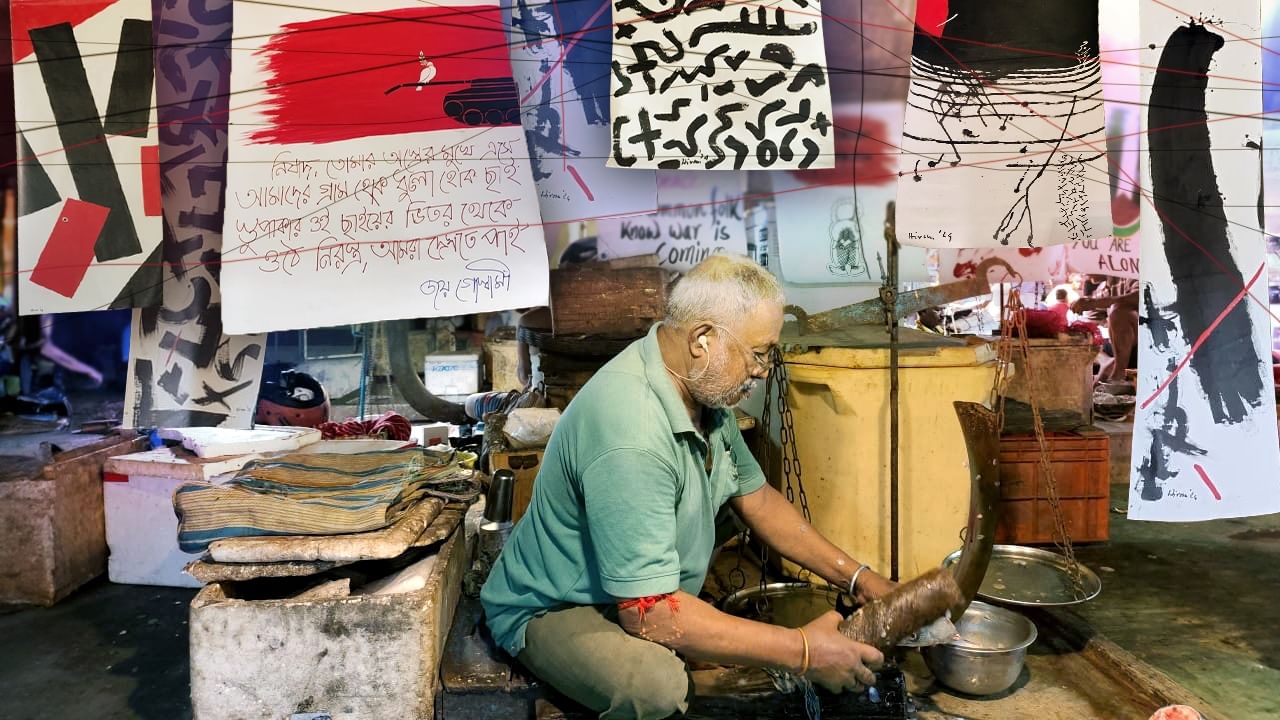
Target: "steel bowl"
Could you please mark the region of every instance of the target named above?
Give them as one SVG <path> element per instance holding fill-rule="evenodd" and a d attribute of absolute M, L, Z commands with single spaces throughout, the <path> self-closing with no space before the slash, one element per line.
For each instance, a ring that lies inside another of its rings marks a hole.
<path fill-rule="evenodd" d="M 975 600 L 969 607 L 956 625 L 960 639 L 947 644 L 922 648 L 922 653 L 926 664 L 937 680 L 947 687 L 968 695 L 981 696 L 998 694 L 1008 689 L 1015 683 L 1023 668 L 1027 649 L 1037 639 L 1037 629 L 1031 621 L 1017 613 Z"/>

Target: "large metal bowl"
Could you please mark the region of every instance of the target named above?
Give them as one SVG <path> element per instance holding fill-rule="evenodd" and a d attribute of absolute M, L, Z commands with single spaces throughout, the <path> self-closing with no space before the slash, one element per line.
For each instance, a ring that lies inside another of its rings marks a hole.
<path fill-rule="evenodd" d="M 998 694 L 1010 688 L 1017 679 L 1024 665 L 1027 649 L 1037 638 L 1037 629 L 1031 621 L 1017 613 L 975 600 L 956 624 L 961 639 L 947 644 L 922 648 L 922 653 L 927 665 L 937 680 L 947 687 L 965 694 L 979 696 Z"/>

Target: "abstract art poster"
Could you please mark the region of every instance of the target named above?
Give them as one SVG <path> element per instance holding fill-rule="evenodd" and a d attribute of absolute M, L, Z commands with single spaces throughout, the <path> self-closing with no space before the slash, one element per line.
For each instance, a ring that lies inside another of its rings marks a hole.
<path fill-rule="evenodd" d="M 231 75 L 232 108 L 222 276 L 224 324 L 236 333 L 341 325 L 413 317 L 447 316 L 543 305 L 547 300 L 548 265 L 538 204 L 499 5 L 485 2 L 409 3 L 404 0 L 363 4 L 353 13 L 348 2 L 326 0 L 301 7 L 235 2 L 236 26 L 255 28 L 253 35 L 239 40 Z"/>
<path fill-rule="evenodd" d="M 156 94 L 158 110 L 164 229 L 162 306 L 134 310 L 123 426 L 132 427 L 224 426 L 244 429 L 252 427 L 265 355 L 265 335 L 231 336 L 224 333 L 217 268 L 220 260 L 227 147 L 227 110 L 231 100 L 225 91 L 231 63 L 232 0 L 212 0 L 202 3 L 157 8 Z"/>
<path fill-rule="evenodd" d="M 745 255 L 748 250 L 744 207 L 745 177 L 744 173 L 658 171 L 657 176 L 658 212 L 625 218 L 610 218 L 597 221 L 596 259 L 601 260 L 655 254 L 661 267 L 677 272 L 686 271 L 711 254 L 722 253 Z"/>
<path fill-rule="evenodd" d="M 775 252 L 779 255 L 782 276 L 792 284 L 880 284 L 888 262 L 885 226 L 889 206 L 897 195 L 897 168 L 903 109 L 901 103 L 881 102 L 864 105 L 842 104 L 835 108 L 836 163 L 834 168 L 770 172 L 777 216 L 778 242 Z M 899 277 L 903 282 L 928 281 L 925 249 L 903 246 L 899 258 Z"/>
<path fill-rule="evenodd" d="M 603 162 L 611 147 L 609 112 L 610 45 L 610 0 L 502 0 L 504 20 L 507 25 L 512 70 L 520 96 L 521 119 L 525 132 L 543 223 L 551 224 L 652 211 L 657 207 L 654 171 L 611 169 Z"/>
<path fill-rule="evenodd" d="M 1261 110 L 1261 49 L 1248 39 L 1263 35 L 1258 0 L 1225 0 L 1216 4 L 1210 17 L 1190 17 L 1154 3 L 1143 5 L 1140 16 L 1146 138 L 1142 172 L 1150 183 L 1143 206 L 1139 310 L 1137 415 L 1134 423 L 1129 518 L 1143 520 L 1190 521 L 1280 512 L 1280 463 L 1270 351 L 1270 321 L 1267 308 L 1265 246 L 1259 218 Z"/>
<path fill-rule="evenodd" d="M 680 0 L 670 6 L 652 6 L 639 0 L 612 0 L 613 13 L 611 129 L 612 149 L 608 160 L 610 167 L 718 170 L 831 168 L 834 148 L 829 80 L 825 62 L 820 0 L 787 0 L 769 5 L 734 3 L 690 3 Z"/>
<path fill-rule="evenodd" d="M 937 248 L 1036 247 L 1087 240 L 1112 234 L 1098 36 L 1098 0 L 1046 0 L 1034 3 L 992 2 L 985 0 L 921 0 L 918 6 L 898 180 L 898 237 L 903 244 Z"/>
<path fill-rule="evenodd" d="M 18 279 L 20 312 L 30 314 L 151 306 L 161 303 L 160 247 L 162 235 L 150 0 L 51 2 L 44 0 L 12 1 L 14 102 L 17 113 L 19 174 Z"/>

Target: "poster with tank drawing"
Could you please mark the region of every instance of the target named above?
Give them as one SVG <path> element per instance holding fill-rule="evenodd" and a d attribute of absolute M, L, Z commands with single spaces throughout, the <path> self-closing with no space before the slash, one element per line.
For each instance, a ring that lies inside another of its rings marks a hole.
<path fill-rule="evenodd" d="M 151 3 L 146 0 L 77 0 L 73 1 L 15 0 L 11 3 L 14 101 L 18 134 L 18 283 L 20 312 L 32 314 L 152 306 L 161 303 L 161 200 L 154 84 Z"/>
<path fill-rule="evenodd" d="M 657 4 L 639 0 L 612 0 L 613 14 L 611 127 L 612 149 L 608 160 L 610 167 L 709 170 L 831 168 L 833 147 L 830 88 L 824 50 L 820 0 L 782 0 L 768 5 L 680 0 Z"/>
<path fill-rule="evenodd" d="M 520 117 L 519 94 L 509 62 L 501 10 L 496 2 L 455 0 L 424 5 L 395 0 L 361 3 L 358 12 L 341 0 L 318 0 L 301 5 L 235 2 L 235 24 L 255 31 L 237 42 L 229 87 L 236 101 L 231 110 L 222 277 L 224 325 L 229 332 L 240 333 L 350 324 L 400 318 L 446 316 L 542 305 L 547 301 L 548 266 L 540 214 Z"/>
<path fill-rule="evenodd" d="M 1259 0 L 1223 0 L 1203 15 L 1189 16 L 1158 4 L 1143 4 L 1140 15 L 1144 98 L 1142 175 L 1149 180 L 1149 202 L 1143 202 L 1137 411 L 1134 425 L 1129 517 L 1142 520 L 1191 521 L 1280 512 L 1280 454 L 1270 353 L 1270 318 L 1267 306 L 1265 247 L 1260 206 L 1261 50 L 1251 39 L 1262 35 Z"/>
<path fill-rule="evenodd" d="M 898 238 L 905 244 L 939 248 L 1038 247 L 1087 240 L 1112 234 L 1098 35 L 1098 0 L 1047 0 L 1025 3 L 978 0 L 921 0 L 918 5 L 898 180 Z"/>
<path fill-rule="evenodd" d="M 544 223 L 551 224 L 652 211 L 657 207 L 654 171 L 608 168 L 603 161 L 610 151 L 609 94 L 610 60 L 610 0 L 502 0 L 512 71 L 518 89 L 522 121 L 530 157 L 530 163 Z"/>
<path fill-rule="evenodd" d="M 901 141 L 902 103 L 878 102 L 864 105 L 844 104 L 835 107 L 836 164 L 834 168 L 770 172 L 777 217 L 781 274 L 789 284 L 880 284 L 888 262 L 884 227 L 889 204 L 897 197 L 897 149 Z M 928 281 L 925 249 L 905 246 L 900 249 L 900 278 L 903 282 Z"/>

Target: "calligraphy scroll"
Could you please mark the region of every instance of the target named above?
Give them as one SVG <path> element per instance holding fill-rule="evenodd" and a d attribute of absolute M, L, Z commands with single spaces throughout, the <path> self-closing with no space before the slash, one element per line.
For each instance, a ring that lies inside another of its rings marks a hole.
<path fill-rule="evenodd" d="M 512 70 L 520 95 L 521 115 L 543 221 L 548 224 L 652 211 L 657 207 L 654 172 L 608 168 L 601 160 L 609 154 L 610 0 L 502 0 L 504 20 L 507 24 Z"/>
<path fill-rule="evenodd" d="M 1260 149 L 1253 140 L 1262 136 L 1260 48 L 1249 39 L 1262 35 L 1258 0 L 1220 0 L 1206 16 L 1190 17 L 1162 5 L 1144 4 L 1140 14 L 1146 140 L 1142 172 L 1152 185 L 1142 208 L 1142 254 L 1139 335 L 1138 409 L 1134 425 L 1129 518 L 1147 520 L 1184 521 L 1266 514 L 1280 511 L 1280 462 L 1270 350 L 1270 319 L 1267 307 L 1265 245 L 1260 227 Z"/>
<path fill-rule="evenodd" d="M 678 272 L 688 270 L 711 254 L 726 253 L 745 255 L 747 251 L 746 225 L 744 215 L 745 176 L 739 173 L 683 172 L 659 171 L 657 181 L 659 205 L 658 212 L 633 217 L 602 219 L 597 222 L 597 259 L 602 260 L 652 254 L 657 254 L 659 266 Z"/>
<path fill-rule="evenodd" d="M 232 6 L 230 0 L 210 1 L 157 9 L 156 94 L 159 102 L 160 146 L 164 217 L 163 270 L 163 305 L 134 311 L 123 425 L 129 427 L 227 426 L 247 429 L 253 423 L 266 345 L 262 336 L 230 336 L 224 333 L 217 271 L 222 243 L 222 199 L 226 168 L 228 97 L 224 90 L 231 63 Z"/>
<path fill-rule="evenodd" d="M 159 305 L 161 298 L 160 244 L 161 240 L 160 191 L 153 77 L 151 3 L 147 0 L 118 0 L 114 2 L 50 2 L 43 0 L 12 1 L 14 105 L 17 109 L 19 192 L 18 238 L 20 311 L 27 314 Z"/>
<path fill-rule="evenodd" d="M 611 167 L 678 169 L 771 169 L 832 167 L 834 147 L 829 83 L 823 48 L 822 5 L 818 0 L 786 0 L 776 4 L 710 3 L 676 0 L 669 4 L 652 4 L 646 0 L 613 0 L 612 151 L 608 160 Z"/>
<path fill-rule="evenodd" d="M 898 181 L 898 237 L 903 244 L 931 247 L 1042 246 L 1087 240 L 1111 234 L 1101 69 L 1098 53 L 1098 0 L 1046 0 L 1030 3 L 990 2 L 986 0 L 921 0 L 918 9 Z M 942 17 L 942 24 L 919 19 Z"/>
<path fill-rule="evenodd" d="M 412 317 L 446 316 L 545 304 L 548 268 L 538 204 L 519 116 L 518 91 L 506 53 L 501 11 L 496 3 L 364 4 L 355 14 L 340 0 L 326 0 L 301 7 L 237 2 L 236 26 L 256 29 L 241 42 L 230 86 L 239 103 L 232 108 L 223 276 L 225 325 L 233 332 L 293 329 Z"/>

